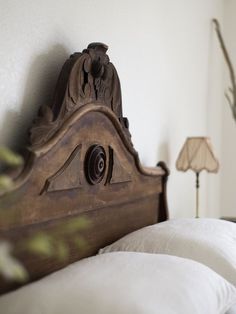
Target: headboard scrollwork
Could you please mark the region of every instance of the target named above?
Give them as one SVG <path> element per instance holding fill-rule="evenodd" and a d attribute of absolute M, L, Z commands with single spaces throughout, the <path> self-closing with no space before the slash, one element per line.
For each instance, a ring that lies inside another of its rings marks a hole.
<path fill-rule="evenodd" d="M 28 270 L 32 281 L 38 279 L 82 258 L 96 254 L 100 248 L 120 238 L 126 234 L 148 225 L 168 219 L 168 209 L 166 195 L 166 184 L 169 173 L 166 165 L 162 162 L 153 168 L 142 167 L 139 157 L 132 144 L 128 126 L 128 120 L 123 117 L 120 84 L 117 72 L 106 53 L 107 46 L 100 43 L 92 43 L 81 53 L 75 53 L 64 64 L 57 83 L 54 99 L 50 106 L 42 106 L 30 130 L 30 140 L 31 144 L 27 149 L 28 154 L 24 165 L 19 174 L 14 180 L 14 185 L 11 190 L 0 193 L 0 208 L 8 210 L 14 219 L 0 220 L 0 238 L 7 239 L 13 243 L 20 243 L 36 232 L 52 234 L 56 227 L 61 229 L 69 219 L 85 217 L 91 222 L 91 229 L 83 231 L 83 236 L 88 245 L 85 250 L 80 251 L 70 237 L 66 234 L 62 237 L 69 249 L 69 256 L 67 261 L 59 261 L 49 257 L 40 257 L 17 250 L 16 255 L 24 264 Z M 16 287 L 0 280 L 0 294 Z"/>
<path fill-rule="evenodd" d="M 92 43 L 81 53 L 75 53 L 67 60 L 62 69 L 57 83 L 55 96 L 51 106 L 45 105 L 41 107 L 32 127 L 30 130 L 30 143 L 34 146 L 39 146 L 43 144 L 51 138 L 65 121 L 77 110 L 84 105 L 91 103 L 103 104 L 112 110 L 118 118 L 128 137 L 130 137 L 128 119 L 123 117 L 121 91 L 119 78 L 115 68 L 109 59 L 107 53 L 108 46 L 102 43 Z"/>

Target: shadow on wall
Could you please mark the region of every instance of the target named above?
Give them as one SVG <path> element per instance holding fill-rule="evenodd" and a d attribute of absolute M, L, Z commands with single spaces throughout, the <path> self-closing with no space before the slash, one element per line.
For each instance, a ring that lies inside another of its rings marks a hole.
<path fill-rule="evenodd" d="M 170 161 L 169 146 L 168 141 L 163 141 L 165 142 L 161 142 L 158 147 L 157 154 L 157 159 L 158 163 L 160 161 L 164 161 L 167 165 L 168 167 L 170 163 Z"/>
<path fill-rule="evenodd" d="M 51 104 L 55 87 L 59 73 L 66 59 L 68 58 L 69 54 L 65 47 L 60 44 L 56 44 L 48 52 L 39 55 L 35 57 L 29 68 L 28 74 L 25 80 L 25 90 L 22 104 L 18 106 L 17 111 L 9 110 L 5 113 L 4 121 L 0 128 L 0 143 L 3 143 L 16 151 L 20 152 L 20 148 L 27 145 L 28 139 L 27 131 L 32 123 L 32 122 L 35 117 L 40 106 L 44 104 Z"/>

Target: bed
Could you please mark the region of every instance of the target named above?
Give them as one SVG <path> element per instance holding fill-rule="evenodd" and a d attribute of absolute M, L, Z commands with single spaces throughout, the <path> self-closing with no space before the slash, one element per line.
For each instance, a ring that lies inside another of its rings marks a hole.
<path fill-rule="evenodd" d="M 12 292 L 20 285 L 1 279 L 0 284 L 0 312 L 3 308 L 5 313 L 65 313 L 66 308 L 68 313 L 155 313 L 159 307 L 159 313 L 177 313 L 176 304 L 179 305 L 179 313 L 210 313 L 224 313 L 236 303 L 236 293 L 234 285 L 206 266 L 183 256 L 169 252 L 150 249 L 119 247 L 115 248 L 114 243 L 124 237 L 154 225 L 162 225 L 168 222 L 168 212 L 166 187 L 169 171 L 164 162 L 159 162 L 155 168 L 143 167 L 133 146 L 127 118 L 123 117 L 120 82 L 115 68 L 106 54 L 108 47 L 101 43 L 92 43 L 81 53 L 75 53 L 65 62 L 58 80 L 52 104 L 42 106 L 29 131 L 29 144 L 26 150 L 24 167 L 16 175 L 14 188 L 6 193 L 2 193 L 0 200 L 0 207 L 13 213 L 14 219 L 0 221 L 0 237 L 15 243 L 28 239 L 37 232 L 53 233 L 55 228 L 63 230 L 63 225 L 68 221 L 82 217 L 88 219 L 90 225 L 82 234 L 87 246 L 79 251 L 72 238 L 65 233 L 63 239 L 69 248 L 68 258 L 59 260 L 51 257 L 40 257 L 20 249 L 14 254 L 25 264 L 30 276 L 27 286 Z M 150 293 L 144 298 L 147 302 L 141 299 L 147 289 Z M 54 305 L 47 308 L 44 303 L 50 304 L 53 298 Z M 232 228 L 232 235 L 236 231 L 231 223 L 227 222 Z M 203 296 L 209 294 L 209 303 Z M 52 292 L 54 297 L 50 297 L 48 290 Z M 190 290 L 194 291 L 194 296 L 189 294 Z M 157 281 L 164 288 L 157 286 Z M 62 293 L 65 299 L 62 303 Z M 63 286 L 62 292 L 59 286 Z"/>

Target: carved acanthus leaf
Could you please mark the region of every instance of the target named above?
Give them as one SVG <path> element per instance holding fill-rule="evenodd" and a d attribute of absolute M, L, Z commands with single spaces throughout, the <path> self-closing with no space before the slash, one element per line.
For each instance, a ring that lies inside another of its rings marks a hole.
<path fill-rule="evenodd" d="M 40 145 L 46 142 L 74 112 L 82 106 L 91 103 L 98 103 L 108 107 L 115 113 L 127 135 L 130 136 L 128 129 L 128 124 L 122 113 L 122 105 L 120 84 L 118 75 L 106 52 L 108 48 L 105 44 L 99 43 L 92 43 L 81 53 L 75 53 L 67 60 L 63 67 L 57 83 L 54 100 L 51 106 L 43 106 L 40 110 L 38 116 L 30 130 L 30 140 L 32 145 Z"/>

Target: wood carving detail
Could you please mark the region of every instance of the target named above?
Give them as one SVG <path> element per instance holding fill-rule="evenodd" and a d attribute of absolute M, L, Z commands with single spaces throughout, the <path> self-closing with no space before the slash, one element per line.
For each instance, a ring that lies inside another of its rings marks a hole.
<path fill-rule="evenodd" d="M 79 188 L 81 187 L 80 172 L 80 161 L 81 149 L 81 145 L 79 145 L 72 153 L 68 159 L 64 164 L 54 175 L 47 179 L 45 186 L 41 194 L 45 191 L 48 192 L 52 192 L 72 189 Z"/>
<path fill-rule="evenodd" d="M 47 142 L 67 119 L 77 110 L 82 106 L 91 103 L 98 103 L 108 107 L 115 113 L 127 135 L 130 139 L 130 134 L 128 130 L 128 119 L 123 117 L 122 110 L 121 89 L 118 75 L 106 52 L 108 48 L 105 44 L 99 43 L 92 43 L 81 53 L 74 53 L 66 62 L 63 67 L 57 83 L 54 100 L 51 106 L 42 106 L 39 111 L 38 116 L 35 120 L 30 132 L 30 141 L 32 146 L 39 146 Z"/>
<path fill-rule="evenodd" d="M 114 150 L 110 147 L 109 146 L 110 164 L 110 173 L 109 180 L 108 180 L 110 184 L 123 183 L 132 181 L 131 180 L 131 174 L 125 168 L 122 164 Z"/>
<path fill-rule="evenodd" d="M 88 182 L 92 185 L 93 185 L 97 184 L 101 182 L 104 176 L 106 168 L 106 153 L 103 147 L 99 145 L 92 145 L 88 150 L 85 157 L 85 174 Z"/>

